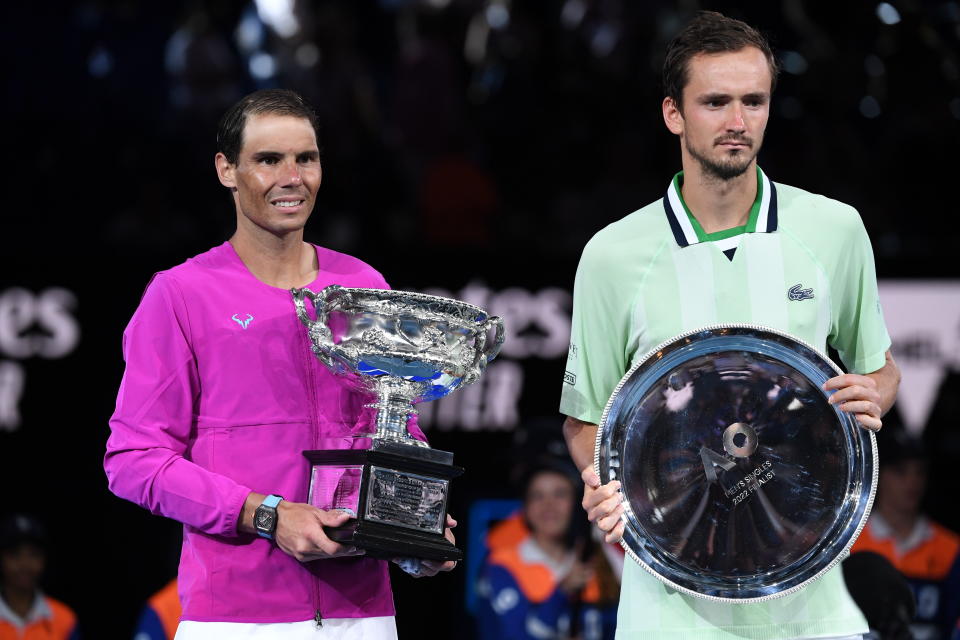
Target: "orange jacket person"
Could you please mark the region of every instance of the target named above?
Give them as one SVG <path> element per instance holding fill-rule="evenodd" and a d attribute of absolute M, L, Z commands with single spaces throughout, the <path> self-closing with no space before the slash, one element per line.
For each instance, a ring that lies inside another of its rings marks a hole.
<path fill-rule="evenodd" d="M 46 562 L 46 536 L 43 526 L 32 517 L 16 514 L 0 520 L 0 640 L 79 640 L 75 613 L 66 605 L 42 593 L 38 587 Z"/>
<path fill-rule="evenodd" d="M 852 551 L 872 551 L 884 556 L 908 580 L 916 600 L 916 617 L 910 628 L 917 640 L 947 640 L 960 617 L 960 536 L 923 515 L 919 507 L 926 488 L 927 474 L 926 456 L 920 442 L 900 432 L 882 432 L 878 437 L 880 468 L 877 495 L 873 513 Z"/>
<path fill-rule="evenodd" d="M 178 625 L 182 610 L 177 590 L 177 580 L 173 579 L 149 599 L 140 616 L 134 636 L 134 640 L 173 640 Z"/>

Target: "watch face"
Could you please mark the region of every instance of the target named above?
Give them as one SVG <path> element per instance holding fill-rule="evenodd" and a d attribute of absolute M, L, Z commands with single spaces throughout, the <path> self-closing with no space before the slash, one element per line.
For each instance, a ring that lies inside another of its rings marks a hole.
<path fill-rule="evenodd" d="M 275 511 L 261 508 L 256 511 L 255 524 L 256 528 L 259 530 L 272 533 L 275 525 Z"/>

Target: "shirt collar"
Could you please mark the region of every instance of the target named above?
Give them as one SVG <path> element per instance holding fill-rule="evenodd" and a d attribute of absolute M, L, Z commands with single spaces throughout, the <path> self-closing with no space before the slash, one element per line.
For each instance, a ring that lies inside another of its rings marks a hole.
<path fill-rule="evenodd" d="M 34 622 L 40 620 L 52 618 L 52 611 L 47 603 L 46 599 L 40 591 L 36 591 L 32 607 L 25 618 L 20 618 L 7 604 L 0 595 L 0 619 L 8 622 L 21 629 Z"/>
<path fill-rule="evenodd" d="M 895 536 L 892 528 L 878 512 L 874 511 L 870 517 L 869 524 L 871 532 L 876 538 L 892 541 L 898 555 L 902 555 L 920 546 L 933 536 L 933 530 L 928 519 L 924 515 L 919 516 L 910 534 L 903 540 L 898 540 Z"/>
<path fill-rule="evenodd" d="M 683 171 L 674 176 L 663 199 L 665 212 L 676 241 L 680 248 L 706 241 L 718 240 L 733 234 L 723 231 L 713 234 L 706 234 L 696 219 L 690 212 L 682 198 L 681 189 L 683 181 Z M 759 232 L 769 233 L 777 230 L 777 198 L 776 189 L 773 182 L 769 180 L 762 170 L 756 166 L 758 186 L 756 199 L 751 207 L 746 226 L 742 231 L 746 233 Z"/>
<path fill-rule="evenodd" d="M 554 559 L 545 553 L 534 540 L 532 536 L 528 536 L 519 546 L 519 554 L 524 563 L 529 564 L 538 564 L 546 566 L 553 575 L 556 581 L 561 581 L 569 572 L 573 565 L 575 558 L 573 553 L 567 553 L 562 562 Z"/>

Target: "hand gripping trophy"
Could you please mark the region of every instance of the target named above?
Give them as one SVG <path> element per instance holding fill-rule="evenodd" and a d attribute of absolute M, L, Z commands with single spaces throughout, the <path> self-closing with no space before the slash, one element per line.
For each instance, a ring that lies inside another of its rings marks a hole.
<path fill-rule="evenodd" d="M 503 321 L 474 306 L 455 300 L 413 292 L 341 287 L 333 284 L 317 294 L 307 288 L 291 290 L 299 319 L 308 327 L 313 352 L 350 387 L 376 395 L 376 402 L 364 406 L 376 408 L 375 432 L 359 437 L 356 449 L 304 451 L 311 465 L 308 503 L 323 509 L 343 509 L 357 516 L 345 525 L 327 532 L 334 541 L 365 549 L 368 555 L 387 558 L 402 556 L 435 560 L 459 560 L 463 554 L 443 536 L 450 480 L 464 471 L 453 464 L 453 453 L 431 449 L 427 444 L 412 437 L 406 428 L 409 417 L 417 413 L 414 404 L 437 399 L 478 380 L 486 365 L 496 357 L 504 340 Z M 306 298 L 313 304 L 315 319 L 307 312 Z"/>

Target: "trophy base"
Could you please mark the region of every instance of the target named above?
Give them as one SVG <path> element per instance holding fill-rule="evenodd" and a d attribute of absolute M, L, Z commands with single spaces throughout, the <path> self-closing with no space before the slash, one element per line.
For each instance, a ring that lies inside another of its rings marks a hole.
<path fill-rule="evenodd" d="M 365 550 L 366 556 L 390 560 L 403 557 L 443 561 L 460 561 L 463 557 L 463 552 L 442 536 L 403 529 L 366 520 L 354 520 L 340 527 L 324 529 L 329 538 L 343 545 L 354 546 Z"/>
<path fill-rule="evenodd" d="M 463 469 L 452 464 L 453 453 L 400 442 L 374 440 L 370 449 L 348 449 L 303 451 L 311 466 L 311 479 L 308 503 L 323 510 L 340 509 L 354 513 L 356 517 L 339 527 L 326 529 L 328 537 L 339 543 L 364 549 L 370 557 L 389 559 L 404 557 L 445 561 L 462 559 L 462 552 L 444 537 L 449 481 L 462 473 Z"/>

